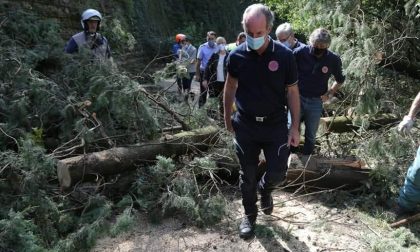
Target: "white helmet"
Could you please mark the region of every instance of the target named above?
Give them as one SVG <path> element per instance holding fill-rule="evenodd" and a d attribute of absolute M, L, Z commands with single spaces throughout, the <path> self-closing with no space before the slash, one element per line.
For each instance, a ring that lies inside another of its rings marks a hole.
<path fill-rule="evenodd" d="M 86 26 L 86 22 L 89 20 L 96 20 L 99 22 L 98 27 L 98 31 L 99 29 L 99 25 L 101 20 L 102 20 L 102 16 L 100 12 L 94 9 L 87 9 L 82 13 L 81 20 L 81 24 L 84 30 L 85 30 L 89 27 Z"/>

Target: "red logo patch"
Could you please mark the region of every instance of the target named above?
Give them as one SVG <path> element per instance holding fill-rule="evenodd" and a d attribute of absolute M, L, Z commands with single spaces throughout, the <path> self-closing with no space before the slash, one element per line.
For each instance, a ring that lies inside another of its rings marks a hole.
<path fill-rule="evenodd" d="M 268 66 L 269 70 L 273 72 L 278 70 L 279 65 L 277 61 L 273 60 L 269 62 Z"/>
<path fill-rule="evenodd" d="M 327 71 L 329 70 L 327 66 L 323 66 L 325 67 L 322 67 L 322 71 L 324 74 L 329 72 Z"/>

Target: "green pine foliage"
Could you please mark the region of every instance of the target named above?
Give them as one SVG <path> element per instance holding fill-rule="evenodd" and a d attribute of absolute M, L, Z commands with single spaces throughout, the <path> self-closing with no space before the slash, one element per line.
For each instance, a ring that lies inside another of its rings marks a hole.
<path fill-rule="evenodd" d="M 14 248 L 18 251 L 42 251 L 41 248 L 46 248 L 52 246 L 59 237 L 55 227 L 60 217 L 57 203 L 50 198 L 48 184 L 44 182 L 50 179 L 54 170 L 54 161 L 46 156 L 44 149 L 36 145 L 30 140 L 21 141 L 19 154 L 12 151 L 0 152 L 0 167 L 3 167 L 0 179 L 2 186 L 2 192 L 0 195 L 0 218 L 3 222 L 0 226 L 0 234 L 5 235 L 1 239 L 0 247 L 7 248 Z"/>
<path fill-rule="evenodd" d="M 289 22 L 294 26 L 296 33 L 308 39 L 311 32 L 316 28 L 323 27 L 330 31 L 332 39 L 330 50 L 339 54 L 342 60 L 346 80 L 342 89 L 345 94 L 345 98 L 336 108 L 335 115 L 352 115 L 354 119 L 353 124 L 360 127 L 356 134 L 329 134 L 328 144 L 334 146 L 326 150 L 327 154 L 343 155 L 355 154 L 365 160 L 370 168 L 374 169 L 372 176 L 374 197 L 380 202 L 384 202 L 388 199 L 395 197 L 402 182 L 407 168 L 412 160 L 412 156 L 417 146 L 412 140 L 418 138 L 419 131 L 413 130 L 412 136 L 401 136 L 395 132 L 395 124 L 387 126 L 375 132 L 367 131 L 369 124 L 369 118 L 382 113 L 390 113 L 401 116 L 407 113 L 412 100 L 420 90 L 420 78 L 418 74 L 420 54 L 420 47 L 417 41 L 420 35 L 420 21 L 418 17 L 419 9 L 418 1 L 363 0 L 323 1 L 308 0 L 290 3 L 282 0 L 265 0 L 276 12 L 280 20 Z M 410 71 L 411 67 L 418 71 Z"/>
<path fill-rule="evenodd" d="M 210 226 L 220 221 L 226 212 L 226 203 L 221 191 L 217 187 L 223 182 L 216 178 L 214 171 L 218 169 L 214 161 L 212 161 L 208 158 L 196 158 L 191 162 L 189 166 L 178 172 L 176 177 L 174 177 L 168 186 L 166 191 L 161 197 L 160 202 L 162 202 L 164 212 L 169 213 L 176 212 L 185 215 L 193 223 L 199 226 Z M 198 183 L 197 178 L 204 181 L 204 183 Z"/>
<path fill-rule="evenodd" d="M 372 168 L 376 168 L 372 171 L 371 176 L 373 185 L 372 190 L 375 194 L 378 201 L 383 203 L 397 195 L 402 184 L 409 165 L 413 159 L 413 154 L 417 151 L 418 146 L 411 138 L 403 137 L 396 132 L 395 129 L 392 129 L 373 136 L 363 142 L 359 147 L 357 151 L 357 155 L 362 157 L 366 160 L 370 160 L 369 164 Z"/>
<path fill-rule="evenodd" d="M 22 212 L 15 212 L 11 210 L 8 216 L 1 219 L 0 222 L 0 250 L 12 249 L 16 251 L 29 251 L 40 252 L 44 250 L 39 246 L 39 240 L 34 232 L 37 228 L 31 220 L 25 219 Z"/>
<path fill-rule="evenodd" d="M 374 237 L 369 236 L 370 240 L 368 242 L 370 246 L 371 251 L 377 252 L 384 251 L 416 251 L 417 247 L 420 243 L 419 239 L 407 228 L 402 227 L 392 231 L 389 236 L 380 238 Z"/>
<path fill-rule="evenodd" d="M 110 145 L 102 139 L 108 136 L 118 145 L 136 143 L 155 137 L 159 124 L 154 115 L 155 111 L 143 94 L 141 85 L 116 68 L 114 64 L 107 62 L 96 62 L 88 51 L 82 49 L 79 54 L 69 55 L 63 52 L 64 41 L 60 38 L 60 28 L 57 21 L 42 18 L 31 12 L 24 12 L 20 8 L 10 12 L 6 4 L 0 3 L 0 13 L 8 13 L 0 18 L 0 157 L 0 250 L 27 251 L 86 251 L 94 245 L 98 237 L 109 232 L 112 215 L 122 213 L 111 233 L 115 235 L 128 229 L 133 216 L 131 212 L 123 212 L 123 206 L 116 206 L 114 211 L 114 203 L 97 192 L 93 192 L 81 199 L 59 192 L 56 175 L 55 157 L 69 155 L 65 149 L 84 143 L 76 152 L 100 150 Z M 114 35 L 134 44 L 130 34 L 123 34 L 122 28 L 116 25 L 119 34 Z M 50 153 L 59 146 L 58 153 Z"/>
<path fill-rule="evenodd" d="M 118 216 L 113 226 L 110 231 L 111 236 L 115 237 L 116 236 L 121 233 L 128 231 L 135 223 L 135 219 L 131 208 L 128 208 L 124 210 L 123 213 Z"/>
<path fill-rule="evenodd" d="M 63 49 L 64 42 L 59 36 L 59 28 L 56 22 L 49 20 L 43 21 L 31 13 L 18 11 L 10 13 L 0 32 L 0 36 L 4 42 L 0 48 L 2 59 L 0 63 L 1 86 L 0 105 L 0 116 L 3 130 L 9 135 L 17 139 L 24 136 L 28 132 L 32 132 L 36 142 L 50 149 L 56 148 L 59 142 L 66 142 L 77 137 L 85 142 L 87 149 L 93 149 L 102 144 L 100 139 L 105 137 L 101 130 L 103 128 L 108 137 L 120 136 L 114 141 L 125 144 L 133 143 L 154 137 L 159 126 L 148 101 L 140 91 L 141 87 L 139 83 L 131 79 L 125 74 L 117 70 L 112 62 L 96 62 L 88 51 L 84 50 L 77 54 L 72 55 L 64 54 Z M 0 140 L 2 148 L 10 146 L 10 139 L 1 133 Z M 133 46 L 133 38 L 126 34 L 128 39 Z"/>
<path fill-rule="evenodd" d="M 419 28 L 420 22 L 416 16 L 419 10 L 417 1 L 389 1 L 377 0 L 365 1 L 357 0 L 335 1 L 319 1 L 309 0 L 290 3 L 279 0 L 264 1 L 275 9 L 280 19 L 288 21 L 292 23 L 298 34 L 303 34 L 307 39 L 314 28 L 323 27 L 331 30 L 332 40 L 330 49 L 341 56 L 346 80 L 343 90 L 350 96 L 346 101 L 346 106 L 356 107 L 356 113 L 360 115 L 368 114 L 373 115 L 384 111 L 389 98 L 404 95 L 404 89 L 400 84 L 397 76 L 385 72 L 395 63 L 394 69 L 401 63 L 410 69 L 412 62 L 419 62 L 420 56 L 420 49 L 416 40 L 420 34 Z M 409 82 L 415 93 L 419 90 L 419 81 L 412 78 Z M 414 69 L 420 67 L 414 63 Z"/>
<path fill-rule="evenodd" d="M 154 212 L 153 218 L 156 215 L 167 215 L 180 214 L 187 217 L 190 223 L 200 226 L 207 226 L 212 225 L 220 221 L 225 214 L 226 202 L 220 191 L 217 189 L 221 182 L 215 178 L 213 172 L 217 169 L 215 163 L 207 158 L 196 158 L 188 165 L 181 167 L 177 167 L 172 159 L 159 156 L 156 165 L 145 170 L 139 174 L 134 189 L 138 205 L 144 210 L 148 212 Z M 157 209 L 163 209 L 163 212 L 157 212 Z"/>

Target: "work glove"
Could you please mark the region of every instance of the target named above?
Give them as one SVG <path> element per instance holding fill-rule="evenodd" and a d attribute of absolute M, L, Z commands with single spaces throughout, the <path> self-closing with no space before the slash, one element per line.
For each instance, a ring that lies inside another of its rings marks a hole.
<path fill-rule="evenodd" d="M 408 116 L 404 116 L 403 120 L 400 122 L 397 128 L 398 132 L 405 134 L 409 133 L 411 129 L 412 128 L 414 123 L 413 119 L 412 119 Z"/>

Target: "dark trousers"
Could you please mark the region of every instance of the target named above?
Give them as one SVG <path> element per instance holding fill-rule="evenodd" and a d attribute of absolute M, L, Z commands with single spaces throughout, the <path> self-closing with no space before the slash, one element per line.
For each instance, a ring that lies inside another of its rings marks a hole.
<path fill-rule="evenodd" d="M 182 78 L 176 77 L 176 81 L 178 89 L 178 93 L 182 93 Z"/>
<path fill-rule="evenodd" d="M 257 200 L 257 188 L 262 193 L 269 193 L 285 179 L 287 168 L 287 161 L 290 151 L 287 145 L 288 132 L 287 127 L 287 122 L 279 124 L 267 125 L 263 125 L 266 123 L 248 121 L 239 119 L 237 115 L 232 123 L 235 131 L 235 137 L 234 141 L 236 153 L 240 163 L 240 187 L 242 195 L 242 201 L 246 215 L 256 215 L 258 211 L 256 204 Z M 259 179 L 258 172 L 259 154 L 262 149 L 266 159 L 266 171 Z"/>
<path fill-rule="evenodd" d="M 201 107 L 206 103 L 207 99 L 208 92 L 208 88 L 203 87 L 203 85 L 204 71 L 200 71 L 200 77 L 199 81 L 200 85 L 199 105 L 199 107 Z"/>
<path fill-rule="evenodd" d="M 182 78 L 182 88 L 185 93 L 185 91 L 189 92 L 191 88 L 191 84 L 194 77 L 195 73 L 187 73 L 189 74 L 189 78 Z"/>
<path fill-rule="evenodd" d="M 208 89 L 209 97 L 218 99 L 218 112 L 211 112 L 211 116 L 216 119 L 223 119 L 224 110 L 223 103 L 223 98 L 224 82 L 220 82 L 216 81 L 209 84 Z M 219 115 L 216 114 L 219 113 Z"/>

